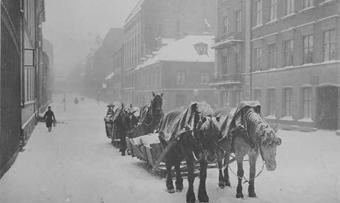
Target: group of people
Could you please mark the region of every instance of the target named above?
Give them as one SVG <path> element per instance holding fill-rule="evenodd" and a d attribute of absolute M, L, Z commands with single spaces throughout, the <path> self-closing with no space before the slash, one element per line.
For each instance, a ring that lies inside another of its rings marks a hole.
<path fill-rule="evenodd" d="M 108 107 L 106 114 L 105 121 L 108 122 L 112 122 L 112 128 L 113 134 L 111 138 L 113 145 L 118 139 L 119 141 L 119 148 L 122 156 L 125 156 L 127 147 L 126 144 L 125 138 L 131 129 L 138 123 L 139 119 L 140 112 L 138 107 L 133 107 L 131 103 L 126 109 L 123 104 L 110 104 L 106 106 Z"/>

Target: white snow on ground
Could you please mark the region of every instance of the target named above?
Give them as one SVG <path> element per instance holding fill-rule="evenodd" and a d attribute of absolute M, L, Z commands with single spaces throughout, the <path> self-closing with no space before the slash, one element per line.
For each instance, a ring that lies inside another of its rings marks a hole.
<path fill-rule="evenodd" d="M 88 99 L 77 104 L 67 103 L 67 111 L 63 113 L 62 97 L 56 97 L 52 107 L 59 122 L 52 132 L 48 133 L 43 123 L 38 124 L 24 151 L 20 153 L 14 165 L 0 181 L 0 203 L 43 203 L 47 202 L 58 203 L 68 202 L 81 203 L 110 203 L 115 202 L 138 203 L 163 202 L 161 203 L 185 202 L 185 192 L 187 188 L 187 180 L 184 181 L 184 192 L 171 195 L 165 192 L 165 181 L 156 176 L 152 175 L 143 168 L 143 162 L 129 156 L 123 157 L 110 145 L 105 133 L 103 118 L 106 111 L 106 104 L 102 103 L 98 105 L 95 101 Z M 207 183 L 208 194 L 212 203 L 266 202 L 279 203 L 293 203 L 298 202 L 325 203 L 340 202 L 340 161 L 340 137 L 333 132 L 319 131 L 312 133 L 289 131 L 279 131 L 279 136 L 284 140 L 278 151 L 278 169 L 273 172 L 264 171 L 256 180 L 256 190 L 258 198 L 252 199 L 247 197 L 247 185 L 245 184 L 243 190 L 246 199 L 239 200 L 235 198 L 236 182 L 236 177 L 230 173 L 232 187 L 224 190 L 217 188 L 217 169 L 209 169 Z M 195 191 L 197 196 L 198 178 L 195 182 Z M 72 101 L 74 97 L 70 97 L 67 101 Z M 261 167 L 260 161 L 257 169 Z M 232 168 L 236 171 L 233 163 Z"/>

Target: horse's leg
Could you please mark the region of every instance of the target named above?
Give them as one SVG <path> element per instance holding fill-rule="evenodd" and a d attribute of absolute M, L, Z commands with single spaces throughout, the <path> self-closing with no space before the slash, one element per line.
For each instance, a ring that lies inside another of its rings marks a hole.
<path fill-rule="evenodd" d="M 237 192 L 236 197 L 239 198 L 243 198 L 244 196 L 242 192 L 242 180 L 244 175 L 243 164 L 243 156 L 240 156 L 236 155 L 237 165 L 238 169 L 237 173 L 238 179 Z"/>
<path fill-rule="evenodd" d="M 127 148 L 126 141 L 126 137 L 125 132 L 122 133 L 121 142 L 121 155 L 124 156 L 125 156 L 126 148 Z"/>
<path fill-rule="evenodd" d="M 225 154 L 224 163 L 225 163 L 224 174 L 224 180 L 225 186 L 229 186 L 229 187 L 231 186 L 229 176 L 229 171 L 228 173 L 229 168 L 230 152 L 227 151 Z"/>
<path fill-rule="evenodd" d="M 206 186 L 207 168 L 207 161 L 204 159 L 203 158 L 200 162 L 200 181 L 198 194 L 198 198 L 200 202 L 209 202 L 209 198 L 206 191 Z"/>
<path fill-rule="evenodd" d="M 188 174 L 188 189 L 186 195 L 186 199 L 187 203 L 195 203 L 196 198 L 195 200 L 194 185 L 193 187 L 195 177 L 194 174 L 194 169 L 195 165 L 194 158 L 192 157 L 188 158 L 187 157 L 186 164 L 187 162 Z"/>
<path fill-rule="evenodd" d="M 223 168 L 223 152 L 221 151 L 222 152 L 218 152 L 217 161 L 219 173 L 219 177 L 218 184 L 221 189 L 223 189 L 225 186 L 224 177 L 222 172 Z"/>
<path fill-rule="evenodd" d="M 173 193 L 175 192 L 173 184 L 172 176 L 171 171 L 172 167 L 172 163 L 171 165 L 168 161 L 166 161 L 167 175 L 166 182 L 167 192 L 169 193 Z"/>
<path fill-rule="evenodd" d="M 257 154 L 253 154 L 249 156 L 250 171 L 249 180 L 248 193 L 249 197 L 256 197 L 255 189 L 254 185 L 256 169 Z"/>
<path fill-rule="evenodd" d="M 183 188 L 183 179 L 181 175 L 180 167 L 180 163 L 182 162 L 178 161 L 177 161 L 175 165 L 176 177 L 176 183 L 175 181 L 176 187 L 176 191 L 178 192 L 182 192 Z"/>

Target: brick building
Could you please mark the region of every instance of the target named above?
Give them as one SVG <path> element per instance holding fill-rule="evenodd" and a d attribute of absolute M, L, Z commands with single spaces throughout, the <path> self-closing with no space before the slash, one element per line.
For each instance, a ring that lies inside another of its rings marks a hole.
<path fill-rule="evenodd" d="M 47 76 L 46 65 L 48 61 L 42 49 L 42 24 L 45 19 L 45 13 L 44 0 L 27 0 L 23 1 L 15 0 L 0 0 L 1 5 L 0 9 L 1 17 L 1 44 L 0 91 L 0 177 L 5 173 L 14 161 L 18 152 L 22 146 L 27 140 L 35 127 L 39 113 L 47 104 L 47 97 L 48 93 L 45 85 L 48 83 Z"/>
<path fill-rule="evenodd" d="M 244 46 L 245 52 L 252 53 L 243 58 L 245 64 L 241 82 L 242 87 L 241 99 L 249 97 L 258 100 L 262 103 L 264 115 L 272 122 L 277 122 L 290 126 L 294 125 L 332 129 L 340 129 L 339 109 L 340 59 L 340 22 L 339 15 L 340 2 L 335 0 L 285 0 L 281 1 L 275 0 L 254 0 L 243 3 L 242 7 L 245 12 L 244 17 L 251 23 L 243 25 L 245 30 Z M 220 9 L 233 7 L 236 1 L 227 0 L 218 2 Z M 217 70 L 224 68 L 232 70 L 232 65 L 221 65 L 222 57 L 218 55 L 217 64 Z M 219 19 L 223 19 L 223 12 L 219 12 Z M 219 30 L 223 28 L 224 23 L 219 23 Z M 218 42 L 214 45 L 218 48 Z M 224 82 L 230 81 L 225 78 Z"/>
<path fill-rule="evenodd" d="M 125 21 L 124 32 L 125 37 L 124 42 L 124 95 L 124 102 L 133 103 L 135 79 L 133 75 L 133 70 L 155 51 L 162 46 L 162 39 L 167 38 L 180 38 L 188 34 L 201 34 L 205 32 L 215 33 L 216 23 L 216 17 L 215 13 L 216 7 L 216 0 L 211 1 L 201 0 L 174 0 L 170 1 L 148 0 L 140 0 Z"/>
<path fill-rule="evenodd" d="M 177 108 L 186 107 L 192 101 L 205 101 L 211 105 L 215 105 L 216 99 L 215 91 L 209 87 L 209 83 L 214 73 L 214 51 L 210 46 L 214 36 L 208 35 L 190 35 L 178 40 L 165 40 L 167 44 L 138 66 L 132 73 L 135 78 L 134 95 L 133 100 L 135 105 L 140 106 L 147 104 L 151 101 L 152 95 L 152 91 L 164 93 L 164 102 L 163 109 L 167 111 Z"/>

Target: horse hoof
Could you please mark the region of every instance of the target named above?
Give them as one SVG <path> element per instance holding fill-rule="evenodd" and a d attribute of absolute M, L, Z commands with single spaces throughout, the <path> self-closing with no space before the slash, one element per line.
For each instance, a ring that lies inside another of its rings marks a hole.
<path fill-rule="evenodd" d="M 253 193 L 249 193 L 248 196 L 252 198 L 256 198 L 257 197 L 255 192 L 251 192 Z"/>
<path fill-rule="evenodd" d="M 225 185 L 223 184 L 219 184 L 219 188 L 222 189 L 226 188 L 225 187 Z"/>
<path fill-rule="evenodd" d="M 173 189 L 168 189 L 168 191 L 167 189 L 168 193 L 173 194 L 171 193 L 175 193 L 175 190 Z"/>
<path fill-rule="evenodd" d="M 230 182 L 226 182 L 225 185 L 225 186 L 230 187 L 231 186 Z"/>
<path fill-rule="evenodd" d="M 237 193 L 236 196 L 236 198 L 244 198 L 244 195 L 241 193 Z"/>

